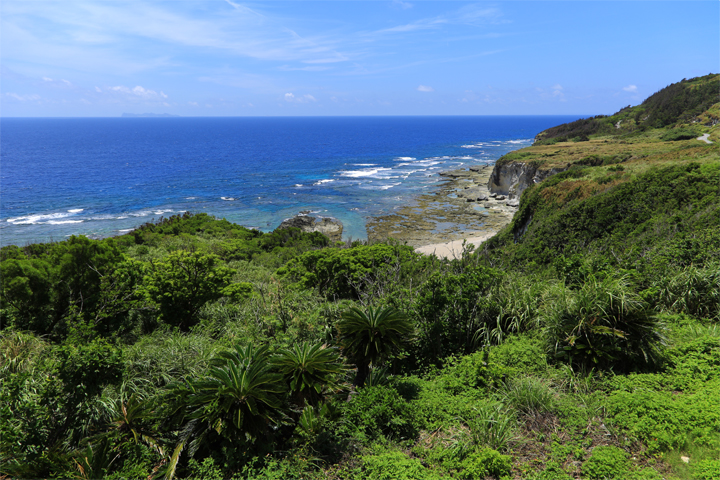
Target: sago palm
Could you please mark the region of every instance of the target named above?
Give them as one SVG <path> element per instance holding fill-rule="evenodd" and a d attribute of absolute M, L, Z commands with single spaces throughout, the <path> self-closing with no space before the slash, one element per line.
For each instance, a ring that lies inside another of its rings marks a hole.
<path fill-rule="evenodd" d="M 182 415 L 187 421 L 168 466 L 166 478 L 172 478 L 180 455 L 189 441 L 191 457 L 207 439 L 208 435 L 218 434 L 234 443 L 252 443 L 259 436 L 267 432 L 269 424 L 277 421 L 282 415 L 281 408 L 281 396 L 285 389 L 280 375 L 271 370 L 267 347 L 255 348 L 249 345 L 245 348 L 238 346 L 232 351 L 222 353 L 211 361 L 212 366 L 205 378 L 176 387 L 176 394 L 184 398 Z"/>
<path fill-rule="evenodd" d="M 355 382 L 355 386 L 363 386 L 368 375 L 370 364 L 376 365 L 385 360 L 400 349 L 401 345 L 409 336 L 413 330 L 412 324 L 405 315 L 394 307 L 379 308 L 375 309 L 368 307 L 366 311 L 353 307 L 344 312 L 337 326 L 340 334 L 340 340 L 344 353 L 356 364 L 358 371 Z"/>
<path fill-rule="evenodd" d="M 311 344 L 306 341 L 291 348 L 281 350 L 273 357 L 272 361 L 276 369 L 282 374 L 286 384 L 289 388 L 294 401 L 301 409 L 307 404 L 316 406 L 322 398 L 324 390 L 332 389 L 337 386 L 337 377 L 345 371 L 337 349 L 321 344 Z"/>

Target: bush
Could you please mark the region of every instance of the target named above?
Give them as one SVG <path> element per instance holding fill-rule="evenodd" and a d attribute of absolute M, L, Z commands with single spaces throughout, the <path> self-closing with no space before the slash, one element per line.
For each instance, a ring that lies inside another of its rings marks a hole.
<path fill-rule="evenodd" d="M 714 380 L 691 394 L 674 394 L 668 391 L 652 391 L 646 388 L 637 388 L 632 391 L 617 391 L 610 394 L 606 402 L 606 412 L 610 421 L 627 432 L 630 437 L 638 439 L 647 445 L 649 451 L 654 452 L 685 448 L 691 442 L 697 445 L 716 449 L 720 448 L 720 437 L 717 433 L 720 429 L 720 381 Z"/>
<path fill-rule="evenodd" d="M 720 264 L 711 264 L 702 269 L 692 266 L 686 267 L 674 275 L 660 278 L 656 283 L 657 296 L 661 307 L 675 312 L 709 318 L 720 318 Z"/>
<path fill-rule="evenodd" d="M 699 136 L 697 132 L 693 130 L 689 129 L 681 128 L 675 128 L 677 129 L 672 129 L 663 134 L 660 138 L 664 141 L 677 141 L 684 140 L 693 139 Z"/>
<path fill-rule="evenodd" d="M 593 449 L 591 457 L 582 465 L 582 473 L 592 480 L 599 480 L 622 479 L 628 471 L 629 467 L 629 463 L 626 452 L 616 447 L 610 446 L 598 446 Z"/>
<path fill-rule="evenodd" d="M 307 252 L 292 260 L 284 267 L 280 268 L 277 273 L 282 277 L 287 277 L 298 283 L 298 287 L 312 289 L 317 288 L 320 292 L 330 297 L 336 296 L 342 298 L 358 298 L 364 287 L 374 281 L 380 271 L 395 269 L 398 275 L 397 280 L 402 280 L 412 260 L 419 257 L 410 246 L 394 246 L 383 244 L 375 245 L 361 245 L 346 249 L 326 249 Z"/>
<path fill-rule="evenodd" d="M 633 292 L 625 278 L 615 279 L 609 276 L 600 282 L 593 277 L 575 293 L 561 286 L 553 299 L 546 302 L 546 309 L 543 315 L 547 326 L 545 331 L 548 350 L 556 358 L 584 369 L 597 368 L 624 370 L 640 367 L 650 367 L 658 365 L 665 340 L 661 324 L 640 296 Z"/>
<path fill-rule="evenodd" d="M 483 267 L 471 267 L 460 273 L 435 272 L 420 288 L 415 306 L 415 313 L 420 329 L 420 341 L 421 355 L 433 363 L 451 355 L 464 354 L 469 353 L 485 341 L 497 337 L 497 322 L 499 311 L 498 303 L 489 295 L 493 287 L 497 286 L 501 274 L 494 269 Z"/>
<path fill-rule="evenodd" d="M 216 300 L 224 295 L 224 289 L 229 286 L 234 271 L 218 264 L 218 258 L 214 255 L 208 255 L 180 251 L 170 254 L 164 261 L 152 264 L 151 271 L 145 280 L 144 290 L 147 298 L 158 306 L 162 319 L 170 325 L 177 326 L 182 330 L 187 330 L 199 321 L 197 315 L 201 307 L 210 301 Z M 233 290 L 232 294 L 239 293 Z"/>
<path fill-rule="evenodd" d="M 350 401 L 343 406 L 345 422 L 350 434 L 360 434 L 362 440 L 366 439 L 371 441 L 383 436 L 397 440 L 412 439 L 416 437 L 422 425 L 419 425 L 412 405 L 399 394 L 397 390 L 389 386 L 380 385 L 370 387 L 360 388 Z"/>
<path fill-rule="evenodd" d="M 699 461 L 696 465 L 691 465 L 691 469 L 693 476 L 696 480 L 720 480 L 720 459 L 716 459 L 712 460 L 707 460 Z"/>
<path fill-rule="evenodd" d="M 508 382 L 502 390 L 502 392 L 505 402 L 513 407 L 522 415 L 531 418 L 548 413 L 552 413 L 555 408 L 556 403 L 554 393 L 546 384 L 535 378 L 527 377 L 512 380 Z"/>
<path fill-rule="evenodd" d="M 469 480 L 482 479 L 491 476 L 496 478 L 509 475 L 512 468 L 512 457 L 500 454 L 499 452 L 490 448 L 484 448 L 471 453 L 462 461 L 461 477 Z"/>
<path fill-rule="evenodd" d="M 424 467 L 419 459 L 413 459 L 398 451 L 390 451 L 372 455 L 366 455 L 362 457 L 363 468 L 355 471 L 356 475 L 350 477 L 354 480 L 366 479 L 371 480 L 432 480 L 441 478 L 438 475 Z"/>

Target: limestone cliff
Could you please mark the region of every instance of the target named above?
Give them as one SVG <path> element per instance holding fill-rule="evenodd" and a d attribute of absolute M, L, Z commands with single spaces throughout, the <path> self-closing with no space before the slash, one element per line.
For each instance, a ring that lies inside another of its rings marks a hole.
<path fill-rule="evenodd" d="M 488 190 L 492 193 L 500 195 L 506 195 L 514 199 L 518 199 L 523 191 L 531 185 L 538 183 L 550 176 L 568 169 L 569 165 L 543 169 L 532 162 L 511 161 L 502 163 L 496 164 L 488 182 Z"/>

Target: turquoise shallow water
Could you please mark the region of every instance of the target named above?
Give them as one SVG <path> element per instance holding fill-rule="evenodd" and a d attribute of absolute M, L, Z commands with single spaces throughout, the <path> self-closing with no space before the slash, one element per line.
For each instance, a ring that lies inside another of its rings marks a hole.
<path fill-rule="evenodd" d="M 365 219 L 407 204 L 415 195 L 428 191 L 440 180 L 436 172 L 476 164 L 490 164 L 509 151 L 529 145 L 536 134 L 549 127 L 580 118 L 576 116 L 507 116 L 499 117 L 296 117 L 160 118 L 0 119 L 0 241 L 2 245 L 58 240 L 74 234 L 102 237 L 121 233 L 153 219 L 186 211 L 206 212 L 246 226 L 268 231 L 274 229 L 282 220 L 304 210 L 341 219 L 345 226 L 345 235 L 365 239 Z"/>

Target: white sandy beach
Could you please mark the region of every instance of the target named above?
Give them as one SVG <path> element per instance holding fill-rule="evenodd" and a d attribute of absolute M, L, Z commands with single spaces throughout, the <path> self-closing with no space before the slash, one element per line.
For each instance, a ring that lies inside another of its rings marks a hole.
<path fill-rule="evenodd" d="M 482 232 L 476 232 L 470 237 L 445 243 L 439 243 L 416 247 L 414 251 L 429 255 L 433 254 L 440 258 L 459 258 L 462 256 L 463 248 L 463 242 L 474 245 L 476 249 L 485 241 L 494 236 L 498 232 L 490 232 L 479 235 L 477 234 Z"/>

